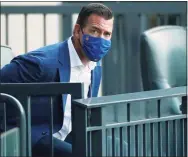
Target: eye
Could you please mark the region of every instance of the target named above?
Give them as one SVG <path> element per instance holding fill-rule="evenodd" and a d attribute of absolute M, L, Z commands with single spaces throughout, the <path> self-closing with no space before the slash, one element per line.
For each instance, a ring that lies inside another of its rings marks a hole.
<path fill-rule="evenodd" d="M 97 34 L 98 32 L 98 31 L 93 29 L 93 30 L 90 31 L 94 34 Z"/>
<path fill-rule="evenodd" d="M 110 37 L 111 35 L 111 34 L 107 32 L 103 34 L 107 37 Z"/>

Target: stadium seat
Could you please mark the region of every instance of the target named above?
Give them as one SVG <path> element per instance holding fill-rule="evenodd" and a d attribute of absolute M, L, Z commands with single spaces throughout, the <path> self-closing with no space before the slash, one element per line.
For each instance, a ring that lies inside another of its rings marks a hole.
<path fill-rule="evenodd" d="M 186 86 L 186 56 L 187 58 L 186 51 L 186 28 L 179 26 L 159 26 L 154 28 L 153 28 L 142 33 L 140 42 L 141 52 L 140 63 L 141 61 L 141 71 L 143 86 L 144 91 L 153 90 L 170 88 L 182 86 Z M 163 111 L 167 113 L 168 112 L 172 114 L 176 114 L 181 113 L 180 109 L 181 101 L 182 100 L 174 98 L 175 99 L 167 100 L 171 102 L 164 106 Z"/>
<path fill-rule="evenodd" d="M 1 59 L 0 68 L 1 68 L 5 65 L 9 63 L 10 63 L 10 62 L 14 57 L 14 55 L 11 48 L 10 47 L 1 45 L 0 48 L 1 52 L 0 50 L 1 54 Z"/>

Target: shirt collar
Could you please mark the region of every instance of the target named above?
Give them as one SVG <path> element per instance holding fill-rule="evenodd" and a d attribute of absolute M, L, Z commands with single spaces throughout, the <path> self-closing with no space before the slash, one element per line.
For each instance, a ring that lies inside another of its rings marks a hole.
<path fill-rule="evenodd" d="M 73 36 L 69 37 L 68 42 L 68 46 L 70 58 L 71 65 L 72 69 L 74 67 L 81 66 L 85 67 L 84 66 L 79 57 L 76 51 L 72 42 L 72 37 Z M 96 64 L 96 63 L 91 61 L 89 64 L 89 69 L 93 70 L 95 68 Z"/>
<path fill-rule="evenodd" d="M 83 64 L 80 59 L 76 51 L 72 42 L 72 38 L 71 40 L 72 37 L 69 37 L 68 41 L 68 45 L 69 53 L 70 57 L 71 67 L 82 66 Z"/>

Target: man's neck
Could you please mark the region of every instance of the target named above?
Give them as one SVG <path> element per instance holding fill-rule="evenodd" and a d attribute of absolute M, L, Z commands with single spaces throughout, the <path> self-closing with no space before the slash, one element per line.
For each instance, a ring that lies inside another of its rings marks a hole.
<path fill-rule="evenodd" d="M 85 66 L 89 65 L 90 61 L 84 54 L 82 49 L 80 43 L 77 43 L 79 42 L 75 40 L 73 36 L 71 39 L 74 47 L 80 59 L 84 66 Z"/>

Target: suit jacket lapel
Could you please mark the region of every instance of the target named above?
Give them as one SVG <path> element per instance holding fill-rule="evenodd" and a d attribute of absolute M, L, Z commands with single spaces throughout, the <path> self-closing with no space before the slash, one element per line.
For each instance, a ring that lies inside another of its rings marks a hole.
<path fill-rule="evenodd" d="M 64 83 L 70 82 L 70 58 L 69 54 L 68 45 L 67 41 L 63 42 L 60 46 L 59 53 L 59 70 L 60 78 L 60 82 L 66 82 Z M 62 97 L 63 107 L 63 111 L 64 111 L 67 98 L 67 94 L 64 94 Z"/>
<path fill-rule="evenodd" d="M 59 62 L 59 66 L 60 82 L 66 82 L 64 83 L 70 82 L 70 58 L 69 53 L 67 40 L 60 45 L 59 54 L 59 59 L 58 57 Z M 91 97 L 91 91 L 92 89 L 92 97 L 97 97 L 100 84 L 101 78 L 101 62 L 98 62 L 97 65 L 94 70 L 91 71 L 91 86 L 89 87 L 88 97 Z M 62 97 L 63 107 L 63 111 L 64 111 L 66 103 L 67 98 L 67 94 L 64 94 Z M 93 88 L 91 89 L 90 87 L 91 87 Z"/>
<path fill-rule="evenodd" d="M 101 66 L 100 67 L 98 63 L 97 65 L 94 69 L 94 70 L 91 71 L 91 84 L 89 88 L 88 97 L 91 97 L 91 93 L 92 94 L 92 98 L 93 97 L 97 97 L 100 84 L 101 78 L 101 69 L 102 71 Z M 92 90 L 91 88 L 92 86 Z"/>

